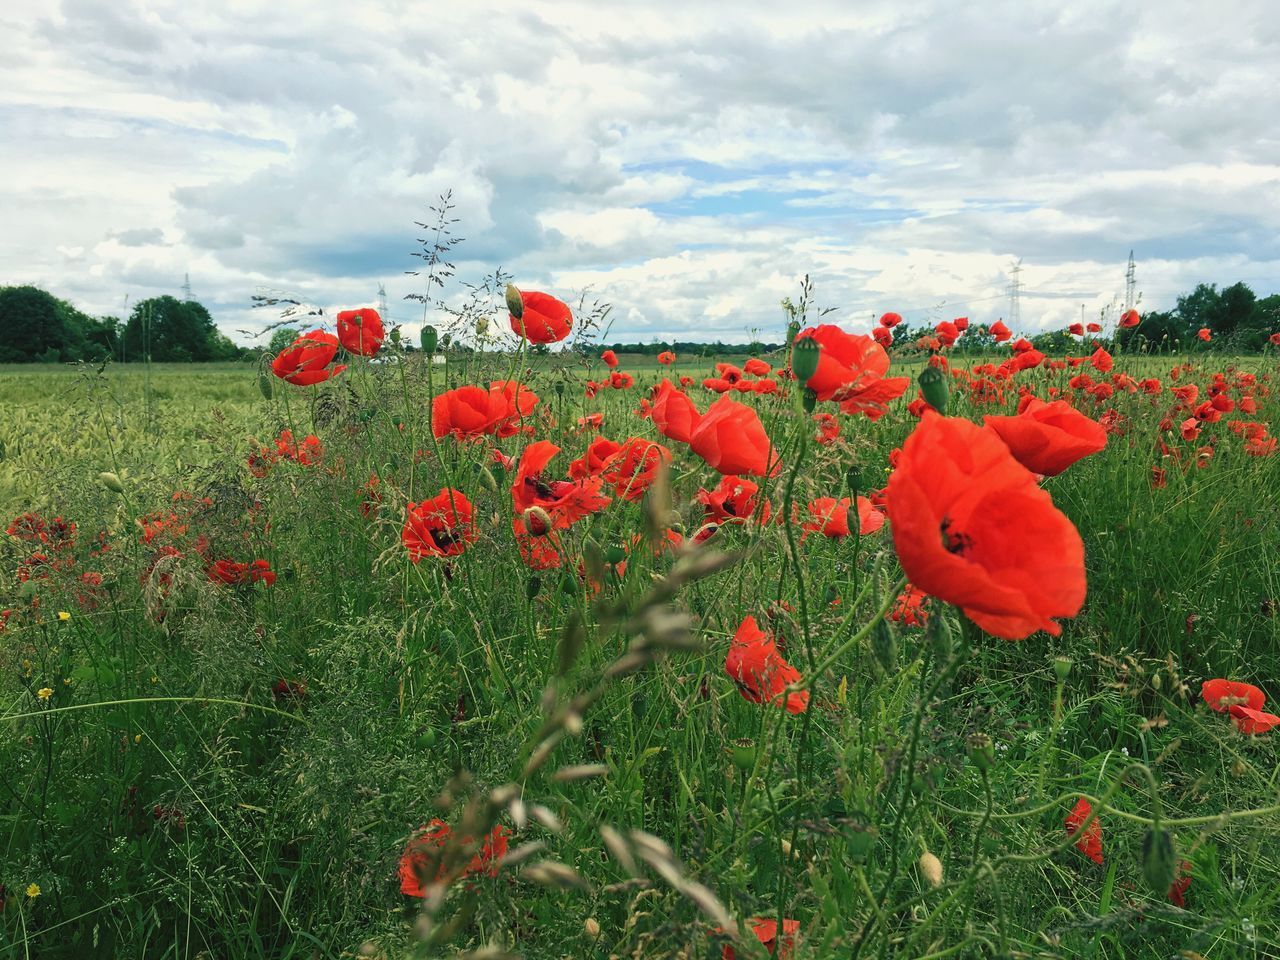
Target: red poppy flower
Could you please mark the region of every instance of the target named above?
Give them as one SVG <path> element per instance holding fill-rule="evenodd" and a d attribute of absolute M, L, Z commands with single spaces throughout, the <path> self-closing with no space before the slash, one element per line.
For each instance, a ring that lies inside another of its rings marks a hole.
<path fill-rule="evenodd" d="M 783 658 L 772 637 L 760 630 L 754 617 L 746 616 L 731 641 L 725 664 L 725 670 L 744 698 L 754 703 L 770 703 L 784 707 L 789 713 L 800 713 L 807 709 L 809 698 L 808 690 L 783 694 L 787 687 L 801 679 L 800 673 Z"/>
<path fill-rule="evenodd" d="M 1072 335 L 1082 337 L 1086 334 L 1082 323 L 1077 322 L 1069 325 L 1068 332 Z"/>
<path fill-rule="evenodd" d="M 696 424 L 691 432 L 689 442 L 691 449 L 711 467 L 724 475 L 740 475 L 773 476 L 780 470 L 781 462 L 755 410 L 728 397 L 720 397 Z"/>
<path fill-rule="evenodd" d="M 676 355 L 670 351 L 664 351 L 659 353 L 657 359 L 659 364 L 664 365 L 668 365 L 673 364 L 676 360 Z"/>
<path fill-rule="evenodd" d="M 834 415 L 827 413 L 814 414 L 813 418 L 818 427 L 814 440 L 820 445 L 826 446 L 835 442 L 840 434 L 840 422 Z"/>
<path fill-rule="evenodd" d="M 1268 339 L 1269 344 L 1275 346 L 1280 347 L 1280 332 L 1277 332 L 1270 335 Z"/>
<path fill-rule="evenodd" d="M 1086 590 L 1082 539 L 1071 521 L 1055 508 L 1050 495 L 1038 486 L 1034 475 L 1014 459 L 997 435 L 967 421 L 927 412 L 905 444 L 888 486 L 888 512 L 899 561 L 909 580 L 927 593 L 957 605 L 981 628 L 1008 640 L 1022 639 L 1041 628 L 1056 636 L 1061 630 L 1053 618 L 1075 616 L 1084 601 Z"/>
<path fill-rule="evenodd" d="M 935 326 L 935 334 L 943 345 L 947 347 L 954 345 L 960 334 L 960 330 L 950 321 L 942 321 Z"/>
<path fill-rule="evenodd" d="M 1180 861 L 1174 879 L 1167 894 L 1168 901 L 1179 908 L 1185 908 L 1185 898 L 1192 881 L 1192 864 L 1187 861 Z"/>
<path fill-rule="evenodd" d="M 702 381 L 702 385 L 706 388 L 721 394 L 729 392 L 733 388 L 733 384 L 726 380 L 718 378 L 706 378 Z"/>
<path fill-rule="evenodd" d="M 763 378 L 754 382 L 753 387 L 753 392 L 759 395 L 768 395 L 776 393 L 778 388 L 777 382 L 773 379 Z"/>
<path fill-rule="evenodd" d="M 775 919 L 753 918 L 750 922 L 755 936 L 766 949 L 770 956 L 774 956 L 777 948 L 777 923 Z M 797 934 L 800 928 L 799 921 L 783 918 L 783 934 L 780 960 L 787 960 L 793 955 Z M 731 946 L 726 945 L 722 952 L 722 960 L 736 960 L 736 954 Z"/>
<path fill-rule="evenodd" d="M 687 394 L 671 386 L 671 380 L 663 379 L 654 395 L 653 408 L 649 415 L 653 417 L 653 424 L 660 434 L 669 439 L 678 440 L 682 443 L 689 443 L 689 439 L 698 423 L 703 417 Z"/>
<path fill-rule="evenodd" d="M 902 322 L 902 318 L 897 312 L 886 312 L 879 317 L 878 325 L 885 328 L 891 328 Z"/>
<path fill-rule="evenodd" d="M 952 322 L 957 330 L 963 333 L 969 328 L 969 318 L 967 316 L 955 318 Z"/>
<path fill-rule="evenodd" d="M 892 345 L 894 338 L 891 328 L 876 326 L 873 330 L 872 337 L 882 347 L 887 348 Z"/>
<path fill-rule="evenodd" d="M 569 476 L 574 479 L 579 479 L 599 475 L 604 468 L 609 459 L 622 450 L 622 444 L 602 436 L 596 436 L 590 443 L 585 454 L 580 458 L 571 462 L 569 466 Z"/>
<path fill-rule="evenodd" d="M 902 593 L 897 597 L 889 615 L 889 619 L 905 626 L 924 626 L 928 623 L 929 612 L 924 608 L 929 596 L 911 584 L 907 584 Z"/>
<path fill-rule="evenodd" d="M 999 320 L 988 329 L 995 342 L 999 343 L 1008 341 L 1012 336 L 1012 332 L 1002 320 Z"/>
<path fill-rule="evenodd" d="M 608 368 L 612 369 L 617 367 L 619 363 L 616 353 L 611 349 L 606 349 L 601 355 L 601 359 Z"/>
<path fill-rule="evenodd" d="M 609 385 L 612 389 L 628 389 L 634 385 L 634 379 L 631 374 L 623 371 L 615 371 L 610 374 Z"/>
<path fill-rule="evenodd" d="M 405 895 L 422 898 L 427 895 L 427 888 L 423 886 L 424 876 L 434 865 L 437 869 L 433 882 L 441 882 L 447 875 L 445 864 L 441 862 L 444 851 L 452 836 L 452 829 L 441 819 L 433 819 L 430 824 L 420 828 L 407 844 L 400 861 L 399 872 L 401 891 Z M 467 877 L 483 875 L 496 876 L 498 871 L 498 861 L 507 854 L 510 832 L 500 825 L 494 827 L 464 868 L 461 875 Z M 458 842 L 464 850 L 477 846 L 471 837 L 462 837 Z"/>
<path fill-rule="evenodd" d="M 600 474 L 604 481 L 613 485 L 616 495 L 631 502 L 638 502 L 654 481 L 660 468 L 672 462 L 672 454 L 667 448 L 653 441 L 632 436 L 604 464 Z"/>
<path fill-rule="evenodd" d="M 523 560 L 531 569 L 540 570 L 560 568 L 562 561 L 558 539 L 553 532 L 536 535 L 530 531 L 523 518 L 518 516 L 512 522 L 514 536 Z"/>
<path fill-rule="evenodd" d="M 1132 328 L 1137 326 L 1141 323 L 1141 318 L 1137 310 L 1131 309 L 1122 314 L 1119 321 L 1119 326 L 1123 328 Z"/>
<path fill-rule="evenodd" d="M 1102 325 L 1097 322 L 1090 322 L 1086 324 L 1086 331 L 1090 333 L 1098 333 L 1102 331 Z"/>
<path fill-rule="evenodd" d="M 346 369 L 345 365 L 329 367 L 336 355 L 339 344 L 338 337 L 317 329 L 300 335 L 290 346 L 281 351 L 272 362 L 272 370 L 276 376 L 296 385 L 313 385 L 329 379 Z"/>
<path fill-rule="evenodd" d="M 1246 734 L 1255 735 L 1267 732 L 1280 725 L 1280 717 L 1255 709 L 1237 704 L 1230 707 L 1230 713 L 1239 730 Z"/>
<path fill-rule="evenodd" d="M 754 376 L 764 376 L 769 374 L 772 369 L 771 365 L 764 361 L 758 358 L 752 357 L 745 362 L 744 367 L 744 372 L 749 375 Z"/>
<path fill-rule="evenodd" d="M 1246 683 L 1218 678 L 1205 681 L 1201 688 L 1202 699 L 1213 711 L 1225 713 L 1233 706 L 1242 705 L 1258 711 L 1265 705 L 1266 695 L 1257 687 Z"/>
<path fill-rule="evenodd" d="M 817 369 L 806 385 L 815 391 L 819 401 L 830 400 L 841 389 L 856 391 L 882 378 L 889 369 L 890 361 L 883 348 L 869 336 L 847 333 L 835 325 L 824 324 L 802 330 L 795 340 L 814 339 L 821 347 Z"/>
<path fill-rule="evenodd" d="M 756 497 L 760 488 L 748 479 L 727 475 L 722 477 L 714 491 L 700 489 L 694 499 L 705 507 L 708 519 L 723 523 L 728 522 L 743 522 L 755 515 L 758 503 Z M 767 499 L 760 508 L 760 523 L 768 522 L 771 511 L 771 507 Z"/>
<path fill-rule="evenodd" d="M 1098 819 L 1094 819 L 1076 840 L 1075 847 L 1097 864 L 1103 864 L 1101 825 Z M 1076 837 L 1080 832 L 1080 828 L 1093 812 L 1091 805 L 1084 797 L 1080 797 L 1075 806 L 1065 820 L 1065 826 L 1070 837 Z"/>
<path fill-rule="evenodd" d="M 458 438 L 474 439 L 482 436 L 496 433 L 501 436 L 510 436 L 518 432 L 518 420 L 530 416 L 539 399 L 527 386 L 514 381 L 494 381 L 487 390 L 481 387 L 468 385 L 441 393 L 433 399 L 431 416 L 433 434 L 438 438 L 451 434 Z"/>
<path fill-rule="evenodd" d="M 476 541 L 477 533 L 473 525 L 473 505 L 461 491 L 445 488 L 434 498 L 407 505 L 407 518 L 402 531 L 402 541 L 414 563 L 428 556 L 454 556 L 462 553 L 468 543 Z"/>
<path fill-rule="evenodd" d="M 818 532 L 830 538 L 842 538 L 851 535 L 850 520 L 851 498 L 820 497 L 808 504 L 808 511 L 812 519 L 802 524 L 802 541 L 809 533 Z M 868 499 L 860 496 L 857 500 L 857 504 L 860 535 L 867 536 L 880 530 L 884 523 L 884 516 L 874 508 Z"/>
<path fill-rule="evenodd" d="M 352 354 L 371 357 L 377 354 L 383 342 L 384 332 L 382 321 L 377 311 L 371 308 L 362 308 L 353 310 L 340 311 L 337 315 L 337 334 L 342 347 Z"/>
<path fill-rule="evenodd" d="M 548 294 L 536 291 L 521 292 L 523 307 L 522 317 L 518 318 L 513 314 L 509 315 L 510 325 L 513 331 L 533 343 L 546 344 L 560 341 L 568 337 L 572 322 L 571 310 L 566 303 Z"/>
<path fill-rule="evenodd" d="M 1103 347 L 1099 346 L 1090 358 L 1091 365 L 1100 372 L 1107 373 L 1113 368 L 1113 358 Z"/>
<path fill-rule="evenodd" d="M 1103 450 L 1107 441 L 1106 432 L 1102 425 L 1081 413 L 1061 399 L 1047 404 L 1033 397 L 1018 416 L 985 416 L 984 423 L 986 428 L 995 432 L 1009 448 L 1015 459 L 1032 472 L 1047 476 L 1056 476 L 1080 459 Z"/>
<path fill-rule="evenodd" d="M 603 509 L 609 505 L 612 499 L 601 492 L 603 482 L 600 477 L 589 477 L 573 482 L 544 480 L 542 472 L 561 449 L 547 440 L 533 442 L 523 451 L 511 491 L 515 511 L 520 514 L 534 506 L 540 507 L 551 517 L 555 528 L 567 528 L 579 519 Z"/>

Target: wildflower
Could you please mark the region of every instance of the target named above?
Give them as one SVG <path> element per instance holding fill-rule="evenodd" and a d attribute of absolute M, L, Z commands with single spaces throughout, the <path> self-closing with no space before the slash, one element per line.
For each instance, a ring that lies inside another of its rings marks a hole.
<path fill-rule="evenodd" d="M 1002 320 L 999 320 L 988 329 L 995 342 L 999 343 L 1008 341 L 1012 336 L 1012 332 Z"/>
<path fill-rule="evenodd" d="M 25 891 L 27 897 L 31 899 L 37 898 L 41 895 L 42 891 L 38 883 L 32 882 L 27 887 Z"/>
<path fill-rule="evenodd" d="M 851 535 L 850 523 L 853 501 L 848 497 L 841 498 L 821 497 L 808 504 L 808 511 L 812 519 L 802 524 L 803 533 L 802 540 L 810 533 L 819 532 L 830 538 L 842 538 Z M 874 508 L 868 498 L 859 496 L 857 500 L 857 515 L 859 523 L 859 535 L 866 536 L 876 532 L 884 525 L 884 516 Z"/>
<path fill-rule="evenodd" d="M 384 332 L 382 321 L 377 311 L 371 308 L 362 308 L 352 310 L 340 311 L 336 316 L 338 338 L 343 348 L 352 354 L 368 357 L 372 357 L 377 354 L 383 342 Z"/>
<path fill-rule="evenodd" d="M 750 921 L 753 933 L 772 957 L 778 949 L 778 927 L 776 919 L 754 918 Z M 793 955 L 797 937 L 800 927 L 799 921 L 784 918 L 781 951 L 776 954 L 781 960 L 785 960 Z M 722 960 L 736 960 L 736 954 L 731 946 L 726 945 L 722 952 Z"/>
<path fill-rule="evenodd" d="M 71 613 L 67 611 L 58 611 L 57 616 L 59 621 L 65 622 L 71 620 Z"/>
<path fill-rule="evenodd" d="M 676 355 L 670 351 L 663 351 L 658 354 L 657 360 L 660 365 L 670 365 L 676 362 Z"/>
<path fill-rule="evenodd" d="M 729 652 L 725 662 L 725 670 L 744 698 L 754 703 L 770 703 L 784 707 L 790 713 L 805 712 L 809 701 L 809 691 L 799 691 L 783 695 L 787 687 L 801 679 L 799 671 L 785 660 L 772 637 L 760 630 L 754 617 L 746 616 L 731 641 Z"/>
<path fill-rule="evenodd" d="M 1203 327 L 1197 331 L 1197 338 L 1204 342 L 1209 342 L 1211 338 L 1211 333 L 1209 328 Z"/>
<path fill-rule="evenodd" d="M 460 846 L 463 853 L 478 846 L 473 838 L 464 836 L 453 841 L 453 831 L 446 822 L 434 818 L 430 824 L 422 827 L 409 841 L 402 854 L 399 867 L 400 886 L 402 894 L 422 898 L 428 894 L 422 882 L 432 866 L 436 867 L 434 882 L 442 882 L 449 872 L 443 860 L 446 847 L 452 842 Z M 499 824 L 488 834 L 461 872 L 461 877 L 497 876 L 498 862 L 507 852 L 510 832 Z"/>
<path fill-rule="evenodd" d="M 755 515 L 757 508 L 758 485 L 750 480 L 731 475 L 722 476 L 716 488 L 711 491 L 700 489 L 694 499 L 705 507 L 708 520 L 741 523 Z M 772 507 L 766 499 L 761 508 L 760 523 L 768 522 Z"/>
<path fill-rule="evenodd" d="M 475 541 L 477 534 L 472 523 L 473 507 L 468 498 L 460 491 L 444 487 L 435 498 L 407 505 L 407 518 L 402 531 L 402 541 L 415 565 L 425 556 L 455 556 L 462 553 L 467 543 Z"/>
<path fill-rule="evenodd" d="M 543 473 L 548 464 L 560 451 L 559 447 L 542 439 L 527 446 L 522 454 L 511 491 L 514 510 L 522 514 L 531 507 L 539 507 L 548 514 L 557 528 L 567 528 L 579 519 L 603 509 L 609 505 L 612 499 L 601 492 L 603 482 L 600 477 L 589 477 L 573 482 L 545 479 Z"/>
<path fill-rule="evenodd" d="M 611 349 L 606 349 L 601 355 L 601 359 L 609 369 L 613 369 L 617 367 L 619 363 L 616 353 Z"/>
<path fill-rule="evenodd" d="M 928 621 L 929 614 L 924 606 L 929 596 L 911 584 L 907 584 L 903 592 L 897 597 L 889 614 L 889 619 L 905 626 L 925 626 Z"/>
<path fill-rule="evenodd" d="M 651 418 L 657 431 L 665 437 L 684 443 L 689 443 L 692 432 L 703 417 L 692 400 L 682 391 L 675 388 L 668 379 L 664 378 L 656 388 L 651 411 Z"/>
<path fill-rule="evenodd" d="M 1077 839 L 1075 845 L 1078 850 L 1097 864 L 1103 864 L 1101 825 L 1096 817 L 1082 834 L 1080 828 L 1093 812 L 1092 806 L 1084 797 L 1080 797 L 1070 814 L 1065 818 L 1065 826 L 1070 836 Z"/>
<path fill-rule="evenodd" d="M 1018 463 L 996 436 L 967 421 L 927 412 L 906 443 L 888 486 L 888 513 L 899 561 L 909 580 L 924 592 L 960 606 L 971 620 L 986 631 L 1009 640 L 1022 639 L 1040 628 L 1056 636 L 1061 630 L 1053 618 L 1075 616 L 1086 594 L 1083 543 L 1074 525 L 1056 507 L 1030 471 Z"/>
<path fill-rule="evenodd" d="M 1264 706 L 1266 699 L 1264 692 L 1251 684 L 1218 678 L 1205 681 L 1201 688 L 1201 696 L 1207 706 L 1212 710 L 1222 713 L 1229 712 L 1232 706 L 1242 705 L 1258 711 Z"/>
<path fill-rule="evenodd" d="M 882 314 L 878 321 L 878 325 L 885 328 L 892 328 L 902 321 L 901 315 L 895 312 L 887 312 Z"/>
<path fill-rule="evenodd" d="M 773 476 L 781 469 L 781 462 L 754 409 L 725 396 L 716 401 L 692 429 L 689 441 L 690 448 L 711 467 L 723 475 L 738 475 Z"/>
<path fill-rule="evenodd" d="M 638 502 L 654 481 L 662 465 L 671 463 L 673 458 L 670 450 L 658 443 L 643 438 L 631 437 L 603 465 L 600 475 L 604 481 L 613 485 L 615 494 L 620 498 L 633 502 Z"/>
<path fill-rule="evenodd" d="M 561 341 L 568 336 L 572 322 L 572 314 L 568 304 L 548 294 L 536 291 L 516 291 L 514 299 L 522 305 L 519 313 L 510 309 L 509 321 L 512 330 L 532 343 L 545 344 Z M 509 308 L 514 305 L 509 292 L 508 303 Z M 516 289 L 510 286 L 509 291 Z"/>
<path fill-rule="evenodd" d="M 42 687 L 37 692 L 37 697 L 42 701 L 46 701 L 50 699 L 54 693 L 53 689 L 49 687 Z"/>
<path fill-rule="evenodd" d="M 1015 459 L 1030 471 L 1046 476 L 1056 476 L 1080 459 L 1103 450 L 1107 441 L 1106 431 L 1098 422 L 1084 415 L 1062 400 L 1046 403 L 1034 398 L 1017 416 L 986 416 L 983 421 L 986 428 L 995 432 L 1010 450 Z"/>
<path fill-rule="evenodd" d="M 1238 729 L 1243 733 L 1250 735 L 1255 735 L 1265 733 L 1280 725 L 1280 717 L 1259 710 L 1240 705 L 1232 705 L 1230 709 L 1230 713 Z"/>
<path fill-rule="evenodd" d="M 347 368 L 343 365 L 328 367 L 336 355 L 339 344 L 338 337 L 317 329 L 300 335 L 291 345 L 280 352 L 272 362 L 272 369 L 276 376 L 293 384 L 302 386 L 320 383 L 337 375 Z"/>
<path fill-rule="evenodd" d="M 1137 326 L 1141 323 L 1141 318 L 1137 310 L 1131 309 L 1124 312 L 1121 316 L 1119 322 L 1119 327 L 1129 329 Z"/>

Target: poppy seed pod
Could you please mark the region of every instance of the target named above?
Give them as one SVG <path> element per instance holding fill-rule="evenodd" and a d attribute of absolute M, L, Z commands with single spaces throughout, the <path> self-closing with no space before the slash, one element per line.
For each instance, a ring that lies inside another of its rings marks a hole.
<path fill-rule="evenodd" d="M 563 381 L 557 381 L 555 385 L 555 389 L 558 397 L 562 398 L 564 395 L 566 387 Z"/>
<path fill-rule="evenodd" d="M 996 761 L 993 742 L 987 734 L 976 732 L 969 735 L 966 739 L 966 749 L 971 760 L 978 769 L 984 773 L 990 770 Z"/>
<path fill-rule="evenodd" d="M 430 355 L 434 353 L 436 349 L 438 341 L 438 334 L 436 328 L 431 325 L 426 325 L 421 329 L 420 340 L 423 351 Z"/>
<path fill-rule="evenodd" d="M 553 527 L 553 522 L 547 511 L 536 505 L 527 508 L 523 514 L 524 523 L 526 528 L 533 537 L 542 537 L 548 535 Z"/>
<path fill-rule="evenodd" d="M 853 464 L 847 469 L 845 479 L 850 495 L 854 497 L 858 496 L 862 487 L 862 473 L 859 464 Z"/>
<path fill-rule="evenodd" d="M 526 584 L 525 596 L 527 600 L 532 601 L 537 597 L 541 589 L 541 579 L 536 575 L 530 577 Z"/>
<path fill-rule="evenodd" d="M 814 337 L 805 337 L 794 342 L 792 349 L 792 368 L 798 382 L 805 383 L 817 372 L 822 347 Z"/>
<path fill-rule="evenodd" d="M 801 324 L 797 321 L 793 321 L 788 324 L 787 330 L 786 341 L 788 346 L 792 345 L 801 329 Z"/>
<path fill-rule="evenodd" d="M 807 387 L 802 396 L 802 404 L 803 408 L 806 413 L 813 413 L 816 406 L 817 398 L 817 392 Z M 812 342 L 810 341 L 801 341 L 804 342 Z"/>
<path fill-rule="evenodd" d="M 749 772 L 754 769 L 757 751 L 755 741 L 749 738 L 743 738 L 733 741 L 731 752 L 734 764 L 740 771 Z"/>
<path fill-rule="evenodd" d="M 1142 844 L 1142 866 L 1144 878 L 1150 891 L 1154 894 L 1161 897 L 1165 896 L 1173 883 L 1178 863 L 1172 837 L 1169 831 L 1154 825 L 1146 831 Z"/>
<path fill-rule="evenodd" d="M 1056 676 L 1059 683 L 1064 683 L 1069 676 L 1073 663 L 1068 657 L 1056 657 L 1053 663 L 1053 668 Z"/>
<path fill-rule="evenodd" d="M 895 633 L 882 618 L 873 630 L 871 642 L 871 649 L 876 662 L 886 674 L 893 674 L 898 668 L 898 648 Z"/>
<path fill-rule="evenodd" d="M 123 484 L 118 475 L 112 472 L 101 472 L 98 477 L 99 481 L 109 490 L 118 494 L 123 494 L 124 490 Z"/>
<path fill-rule="evenodd" d="M 920 388 L 926 402 L 939 413 L 945 413 L 948 401 L 948 387 L 942 371 L 934 367 L 926 367 L 919 376 L 918 380 Z"/>
<path fill-rule="evenodd" d="M 505 300 L 509 313 L 518 320 L 523 317 L 524 308 L 523 297 L 520 290 L 510 283 L 505 287 Z"/>

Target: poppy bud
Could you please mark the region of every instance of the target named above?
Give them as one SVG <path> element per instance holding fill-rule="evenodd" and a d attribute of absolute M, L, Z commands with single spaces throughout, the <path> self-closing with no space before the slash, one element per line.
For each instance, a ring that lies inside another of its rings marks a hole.
<path fill-rule="evenodd" d="M 436 328 L 432 325 L 426 325 L 421 329 L 420 339 L 422 348 L 428 355 L 432 355 L 436 350 L 438 339 L 438 334 Z"/>
<path fill-rule="evenodd" d="M 893 631 L 882 618 L 877 624 L 872 634 L 871 649 L 876 662 L 886 674 L 892 674 L 897 670 L 898 662 L 898 653 L 897 640 Z"/>
<path fill-rule="evenodd" d="M 1164 897 L 1173 883 L 1177 866 L 1177 860 L 1171 834 L 1166 830 L 1154 825 L 1145 832 L 1142 845 L 1142 865 L 1144 878 L 1150 891 L 1157 896 Z"/>
<path fill-rule="evenodd" d="M 605 556 L 598 543 L 590 539 L 584 544 L 583 553 L 583 558 L 588 577 L 598 583 L 602 583 L 605 575 Z"/>
<path fill-rule="evenodd" d="M 1064 683 L 1068 677 L 1073 664 L 1069 658 L 1060 656 L 1056 658 L 1053 663 L 1053 668 L 1059 683 Z"/>
<path fill-rule="evenodd" d="M 940 614 L 929 619 L 928 630 L 933 645 L 935 653 L 940 659 L 948 657 L 952 653 L 953 642 L 950 627 L 946 617 Z"/>
<path fill-rule="evenodd" d="M 531 506 L 524 511 L 523 518 L 525 526 L 532 536 L 539 537 L 548 535 L 552 529 L 552 521 L 549 515 L 543 508 L 536 506 Z"/>
<path fill-rule="evenodd" d="M 945 414 L 948 401 L 948 387 L 942 371 L 934 367 L 926 367 L 917 378 L 925 401 L 940 414 Z"/>
<path fill-rule="evenodd" d="M 598 939 L 601 933 L 601 929 L 597 920 L 593 917 L 588 917 L 584 922 L 583 932 L 585 936 L 593 940 Z"/>
<path fill-rule="evenodd" d="M 873 826 L 860 823 L 848 823 L 845 828 L 845 838 L 846 848 L 851 858 L 857 861 L 861 861 L 869 854 L 875 843 L 878 836 L 878 830 Z"/>
<path fill-rule="evenodd" d="M 525 591 L 526 599 L 530 601 L 534 600 L 540 592 L 542 583 L 540 577 L 536 576 L 531 576 L 527 582 Z"/>
<path fill-rule="evenodd" d="M 624 549 L 616 545 L 611 545 L 602 552 L 606 563 L 610 565 L 616 565 L 625 559 L 627 555 Z"/>
<path fill-rule="evenodd" d="M 995 755 L 993 743 L 990 737 L 984 733 L 976 732 L 969 735 L 966 739 L 966 747 L 970 758 L 976 767 L 984 773 L 990 770 L 995 762 Z"/>
<path fill-rule="evenodd" d="M 506 287 L 505 292 L 505 298 L 507 307 L 509 312 L 514 318 L 518 320 L 522 319 L 524 306 L 521 292 L 513 284 L 509 283 Z"/>
<path fill-rule="evenodd" d="M 799 383 L 806 383 L 817 371 L 821 350 L 821 346 L 815 338 L 807 337 L 795 341 L 792 350 L 792 369 L 796 378 Z"/>
<path fill-rule="evenodd" d="M 558 397 L 562 398 L 564 394 L 566 389 L 564 381 L 557 381 L 555 385 L 555 389 Z"/>
<path fill-rule="evenodd" d="M 436 732 L 432 727 L 427 727 L 421 732 L 417 738 L 417 746 L 424 748 L 429 748 L 435 745 L 437 738 Z"/>
<path fill-rule="evenodd" d="M 801 327 L 800 323 L 796 321 L 789 322 L 787 329 L 786 344 L 789 346 L 793 344 L 797 335 L 800 331 Z"/>
<path fill-rule="evenodd" d="M 481 466 L 478 471 L 480 481 L 482 486 L 491 492 L 497 492 L 498 486 L 495 477 L 488 467 Z"/>
<path fill-rule="evenodd" d="M 934 888 L 941 886 L 943 879 L 943 867 L 941 861 L 932 853 L 926 850 L 921 856 L 918 862 L 921 875 Z"/>
<path fill-rule="evenodd" d="M 734 764 L 740 771 L 749 772 L 754 769 L 756 758 L 756 745 L 753 739 L 747 738 L 733 740 L 731 751 Z"/>
<path fill-rule="evenodd" d="M 123 494 L 124 490 L 123 484 L 117 474 L 110 472 L 103 472 L 99 474 L 98 478 L 105 488 L 117 494 Z"/>
<path fill-rule="evenodd" d="M 807 387 L 802 394 L 802 406 L 806 413 L 812 413 L 816 407 L 817 397 L 817 392 Z"/>
<path fill-rule="evenodd" d="M 852 497 L 856 498 L 859 494 L 862 487 L 862 473 L 859 464 L 853 464 L 847 470 L 845 479 L 847 487 Z"/>
<path fill-rule="evenodd" d="M 264 399 L 269 400 L 273 398 L 274 389 L 273 384 L 274 376 L 266 366 L 260 366 L 257 376 L 257 385 L 260 392 Z"/>
<path fill-rule="evenodd" d="M 388 334 L 388 338 L 393 345 L 399 345 L 401 338 L 401 332 L 399 326 L 392 328 Z"/>

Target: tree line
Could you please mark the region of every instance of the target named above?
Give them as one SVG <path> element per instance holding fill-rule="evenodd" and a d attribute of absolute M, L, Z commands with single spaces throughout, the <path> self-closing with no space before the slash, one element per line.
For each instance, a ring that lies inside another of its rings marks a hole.
<path fill-rule="evenodd" d="M 218 329 L 208 310 L 200 303 L 162 295 L 136 303 L 127 319 L 91 316 L 34 285 L 0 287 L 0 363 L 64 363 L 81 361 L 156 362 L 211 362 L 236 360 L 262 349 L 239 347 Z M 1200 284 L 1190 293 L 1179 297 L 1171 311 L 1143 311 L 1138 326 L 1115 330 L 1115 347 L 1121 351 L 1150 352 L 1196 343 L 1198 348 L 1234 353 L 1256 353 L 1267 347 L 1269 335 L 1280 330 L 1280 293 L 1260 298 L 1243 281 L 1219 290 L 1215 284 Z M 654 355 L 670 349 L 680 356 L 713 356 L 745 352 L 755 354 L 778 351 L 784 344 L 758 341 L 746 345 L 673 340 L 582 345 L 582 351 L 593 354 L 606 347 L 620 354 Z M 1029 338 L 1034 347 L 1051 355 L 1079 349 L 1079 341 L 1063 329 L 1039 333 Z M 964 342 L 969 351 L 999 350 L 986 324 L 973 324 Z M 905 345 L 933 334 L 932 326 L 912 327 L 905 323 L 894 328 L 894 344 Z M 275 331 L 267 350 L 274 353 L 288 344 L 300 331 L 284 327 Z M 1212 334 L 1209 344 L 1201 343 L 1195 335 L 1204 327 Z"/>

